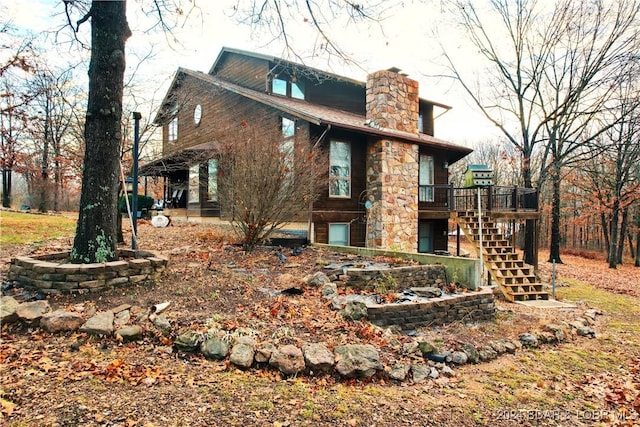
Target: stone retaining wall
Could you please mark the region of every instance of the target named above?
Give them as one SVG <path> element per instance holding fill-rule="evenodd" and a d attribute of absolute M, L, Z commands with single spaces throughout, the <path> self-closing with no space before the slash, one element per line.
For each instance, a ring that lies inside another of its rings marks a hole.
<path fill-rule="evenodd" d="M 426 301 L 368 306 L 367 311 L 369 320 L 379 326 L 399 325 L 404 329 L 412 329 L 419 326 L 441 325 L 458 321 L 468 322 L 493 319 L 495 315 L 495 306 L 493 290 L 489 288 L 485 288 L 480 291 L 430 299 Z"/>
<path fill-rule="evenodd" d="M 93 292 L 138 283 L 148 279 L 155 279 L 168 265 L 168 259 L 151 252 L 128 250 L 118 250 L 118 261 L 102 263 L 83 264 L 61 263 L 69 258 L 71 252 L 62 252 L 28 257 L 24 256 L 12 258 L 7 279 L 18 282 L 23 287 L 35 289 L 46 294 Z"/>
<path fill-rule="evenodd" d="M 382 268 L 375 269 L 367 268 L 349 268 L 345 271 L 340 269 L 330 271 L 326 273 L 331 281 L 341 281 L 346 286 L 358 289 L 389 292 L 396 291 L 400 291 L 414 287 L 437 287 L 441 288 L 447 284 L 446 268 L 442 265 L 417 265 L 415 266 L 409 266 Z"/>

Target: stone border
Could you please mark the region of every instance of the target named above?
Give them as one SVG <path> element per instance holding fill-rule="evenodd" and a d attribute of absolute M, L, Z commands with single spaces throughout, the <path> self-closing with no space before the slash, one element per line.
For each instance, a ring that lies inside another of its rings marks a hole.
<path fill-rule="evenodd" d="M 121 249 L 117 251 L 119 261 L 85 264 L 60 263 L 55 261 L 69 259 L 70 251 L 32 256 L 21 256 L 12 258 L 7 279 L 18 282 L 22 287 L 35 289 L 45 294 L 74 293 L 96 292 L 120 286 L 124 286 L 158 278 L 160 274 L 168 265 L 170 259 L 148 251 Z"/>
<path fill-rule="evenodd" d="M 433 298 L 424 301 L 371 305 L 367 306 L 367 313 L 369 321 L 379 326 L 399 325 L 404 329 L 412 329 L 420 326 L 441 325 L 459 321 L 469 322 L 491 320 L 495 317 L 495 297 L 492 288 L 484 288 L 476 292 Z"/>

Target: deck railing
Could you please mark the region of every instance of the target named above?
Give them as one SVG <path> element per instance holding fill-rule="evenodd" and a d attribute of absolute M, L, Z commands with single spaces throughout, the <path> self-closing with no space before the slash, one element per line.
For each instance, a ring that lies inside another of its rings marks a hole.
<path fill-rule="evenodd" d="M 419 190 L 419 200 L 421 208 L 431 210 L 462 211 L 476 210 L 478 202 L 478 191 L 480 194 L 481 206 L 484 211 L 537 211 L 539 206 L 538 201 L 538 190 L 534 188 L 495 186 L 472 188 L 457 188 L 450 185 L 420 185 Z"/>

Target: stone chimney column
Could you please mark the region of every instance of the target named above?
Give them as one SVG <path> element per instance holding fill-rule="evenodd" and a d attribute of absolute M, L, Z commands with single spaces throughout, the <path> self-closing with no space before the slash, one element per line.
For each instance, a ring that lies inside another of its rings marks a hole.
<path fill-rule="evenodd" d="M 366 90 L 366 120 L 370 126 L 414 133 L 418 133 L 419 107 L 419 91 L 418 82 L 413 80 L 402 74 L 398 73 L 395 69 L 378 71 L 368 75 Z"/>
<path fill-rule="evenodd" d="M 371 202 L 371 206 L 367 213 L 367 230 L 366 243 L 367 247 L 408 252 L 417 252 L 418 234 L 418 188 L 419 172 L 418 145 L 389 138 L 380 138 L 369 143 L 367 157 L 367 187 Z M 370 74 L 367 79 L 366 102 L 366 123 L 370 126 L 376 128 L 418 133 L 419 98 L 418 93 L 418 83 L 392 70 L 385 70 Z"/>

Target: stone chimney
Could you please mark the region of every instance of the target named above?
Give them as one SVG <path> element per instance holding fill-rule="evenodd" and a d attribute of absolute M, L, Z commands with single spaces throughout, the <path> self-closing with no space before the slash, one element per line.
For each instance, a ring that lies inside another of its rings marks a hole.
<path fill-rule="evenodd" d="M 368 75 L 366 87 L 366 123 L 373 127 L 390 129 L 414 133 L 418 133 L 419 103 L 418 82 L 411 79 L 399 72 L 397 68 L 386 70 L 378 71 Z"/>
<path fill-rule="evenodd" d="M 371 203 L 367 216 L 367 232 L 366 247 L 409 252 L 417 252 L 418 234 L 418 185 L 419 167 L 418 158 L 419 152 L 418 145 L 391 138 L 382 137 L 369 142 L 367 150 L 367 189 Z M 417 134 L 419 109 L 418 83 L 399 73 L 397 69 L 391 69 L 370 74 L 367 79 L 366 102 L 366 124 L 374 128 L 396 130 Z"/>

